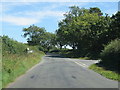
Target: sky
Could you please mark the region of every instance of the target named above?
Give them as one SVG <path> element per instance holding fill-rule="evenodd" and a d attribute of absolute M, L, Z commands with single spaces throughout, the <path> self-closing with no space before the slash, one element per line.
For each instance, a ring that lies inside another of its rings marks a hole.
<path fill-rule="evenodd" d="M 17 0 L 17 2 L 14 0 L 8 1 L 10 0 L 2 0 L 2 1 L 0 4 L 0 35 L 7 35 L 11 38 L 20 42 L 26 43 L 27 42 L 25 38 L 22 37 L 22 36 L 24 32 L 22 31 L 24 27 L 25 28 L 26 28 L 33 24 L 39 27 L 43 27 L 47 30 L 46 31 L 54 33 L 55 31 L 58 27 L 58 22 L 64 18 L 63 14 L 64 14 L 69 11 L 69 7 L 75 5 L 81 7 L 79 8 L 83 8 L 83 7 L 88 9 L 91 7 L 99 7 L 104 14 L 106 13 L 111 16 L 117 12 L 118 10 L 118 1 L 120 0 L 106 0 L 106 3 L 105 0 L 72 0 L 62 0 L 58 1 L 54 0 L 43 0 L 45 1 L 37 0 L 29 0 L 29 2 L 26 0 Z"/>

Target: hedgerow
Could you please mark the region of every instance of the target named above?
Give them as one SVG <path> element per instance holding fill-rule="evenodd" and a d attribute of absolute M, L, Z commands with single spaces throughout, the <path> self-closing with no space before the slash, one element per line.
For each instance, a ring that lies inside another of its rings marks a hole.
<path fill-rule="evenodd" d="M 112 41 L 107 45 L 106 45 L 104 49 L 101 53 L 101 57 L 102 61 L 103 64 L 108 67 L 108 66 L 114 68 L 118 69 L 118 66 L 120 62 L 120 39 L 116 39 Z"/>

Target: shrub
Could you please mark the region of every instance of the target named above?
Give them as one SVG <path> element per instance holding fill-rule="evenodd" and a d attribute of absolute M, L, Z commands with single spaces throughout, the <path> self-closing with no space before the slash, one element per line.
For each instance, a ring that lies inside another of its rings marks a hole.
<path fill-rule="evenodd" d="M 101 61 L 104 65 L 108 67 L 108 66 L 114 68 L 118 69 L 118 65 L 120 61 L 120 39 L 116 39 L 112 41 L 107 45 L 106 45 L 104 49 L 101 53 L 101 57 L 102 61 Z"/>
<path fill-rule="evenodd" d="M 45 48 L 41 46 L 38 46 L 38 49 L 41 51 L 45 51 Z"/>
<path fill-rule="evenodd" d="M 3 53 L 8 52 L 6 53 L 17 54 L 25 54 L 23 53 L 27 47 L 27 45 L 22 44 L 24 43 L 19 43 L 16 41 L 11 39 L 7 36 L 3 36 L 2 39 L 2 49 Z"/>

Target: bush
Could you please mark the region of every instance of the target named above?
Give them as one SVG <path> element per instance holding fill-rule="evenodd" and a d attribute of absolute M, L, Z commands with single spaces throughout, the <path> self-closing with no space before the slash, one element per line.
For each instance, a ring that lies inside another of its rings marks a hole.
<path fill-rule="evenodd" d="M 24 43 L 19 43 L 16 41 L 11 39 L 7 36 L 3 36 L 2 39 L 2 51 L 3 53 L 16 54 L 24 54 L 25 50 L 27 47 L 27 45 L 22 44 Z"/>
<path fill-rule="evenodd" d="M 38 46 L 38 48 L 39 50 L 44 52 L 45 50 L 45 48 L 41 46 Z"/>
<path fill-rule="evenodd" d="M 120 61 L 120 39 L 114 39 L 116 40 L 112 41 L 107 45 L 106 45 L 104 49 L 101 53 L 101 57 L 102 61 L 101 61 L 104 65 L 108 67 L 108 66 L 113 68 L 118 69 L 118 65 Z"/>

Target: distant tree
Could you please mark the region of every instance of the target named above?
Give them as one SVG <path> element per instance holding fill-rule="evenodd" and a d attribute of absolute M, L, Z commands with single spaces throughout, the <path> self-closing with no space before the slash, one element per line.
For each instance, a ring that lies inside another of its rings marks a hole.
<path fill-rule="evenodd" d="M 24 28 L 23 30 L 24 34 L 23 36 L 28 39 L 27 40 L 27 41 L 29 45 L 38 45 L 41 51 L 42 50 L 48 51 L 52 48 L 55 47 L 56 43 L 55 44 L 56 36 L 56 35 L 52 33 L 48 32 L 46 32 L 45 28 L 41 28 L 37 26 L 33 25 L 29 26 L 28 28 Z"/>
<path fill-rule="evenodd" d="M 43 28 L 38 27 L 34 25 L 29 26 L 28 28 L 24 28 L 23 30 L 24 34 L 23 36 L 28 39 L 27 40 L 27 41 L 29 45 L 41 45 L 39 44 L 43 45 L 44 43 L 44 39 L 46 30 Z"/>
<path fill-rule="evenodd" d="M 55 47 L 56 43 L 56 35 L 52 33 L 48 32 L 46 32 L 45 35 L 44 39 L 45 41 L 43 47 L 47 49 L 47 51 L 48 51 L 53 48 Z"/>

